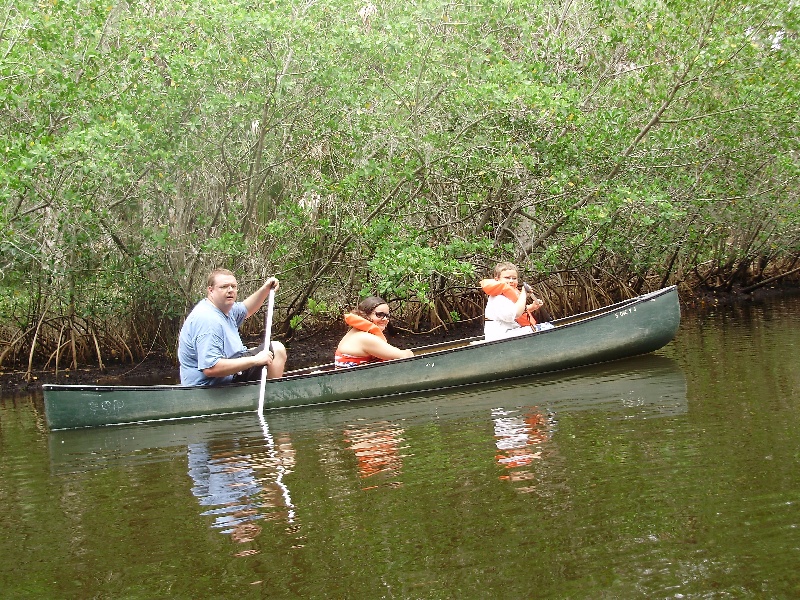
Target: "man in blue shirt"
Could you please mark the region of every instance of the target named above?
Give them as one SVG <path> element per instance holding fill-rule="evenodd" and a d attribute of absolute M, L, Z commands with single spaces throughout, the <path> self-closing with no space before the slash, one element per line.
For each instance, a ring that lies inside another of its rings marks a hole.
<path fill-rule="evenodd" d="M 192 310 L 184 323 L 179 336 L 178 353 L 180 368 L 181 384 L 191 386 L 210 386 L 237 381 L 260 380 L 262 366 L 268 366 L 267 374 L 270 379 L 282 377 L 286 361 L 286 350 L 280 342 L 273 341 L 267 349 L 260 347 L 249 351 L 242 341 L 238 330 L 244 320 L 259 310 L 273 288 L 277 291 L 280 282 L 272 276 L 257 291 L 241 302 L 237 302 L 238 284 L 233 273 L 226 269 L 216 269 L 209 274 L 207 285 L 207 297 L 199 302 Z"/>

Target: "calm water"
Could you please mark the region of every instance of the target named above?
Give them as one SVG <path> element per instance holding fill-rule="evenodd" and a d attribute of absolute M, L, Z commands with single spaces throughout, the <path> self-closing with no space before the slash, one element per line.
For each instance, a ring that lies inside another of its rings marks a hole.
<path fill-rule="evenodd" d="M 40 397 L 0 397 L 0 596 L 4 598 L 339 598 L 343 599 L 722 598 L 798 598 L 800 588 L 800 297 L 698 315 L 685 315 L 677 340 L 655 355 L 548 377 L 393 402 L 362 403 L 268 413 L 261 422 L 256 414 L 176 423 L 49 433 L 43 427 Z"/>

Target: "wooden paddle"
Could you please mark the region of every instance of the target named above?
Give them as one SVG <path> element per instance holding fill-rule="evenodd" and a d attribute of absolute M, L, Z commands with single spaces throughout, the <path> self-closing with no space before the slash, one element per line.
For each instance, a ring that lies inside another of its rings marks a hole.
<path fill-rule="evenodd" d="M 271 331 L 273 314 L 275 287 L 271 286 L 268 298 L 268 307 L 266 317 L 265 328 L 264 349 L 269 350 L 271 338 Z M 265 394 L 265 388 L 267 376 L 267 366 L 265 365 L 262 369 L 260 384 L 258 408 L 258 414 L 263 417 Z"/>

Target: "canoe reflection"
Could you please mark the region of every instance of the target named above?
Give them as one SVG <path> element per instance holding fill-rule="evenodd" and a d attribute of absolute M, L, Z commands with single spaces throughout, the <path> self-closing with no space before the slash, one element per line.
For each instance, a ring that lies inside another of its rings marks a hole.
<path fill-rule="evenodd" d="M 267 412 L 262 420 L 253 413 L 195 420 L 49 432 L 51 468 L 59 476 L 99 469 L 114 469 L 134 478 L 132 467 L 164 461 L 186 460 L 190 494 L 202 507 L 200 514 L 236 541 L 253 541 L 267 521 L 288 524 L 287 531 L 297 532 L 304 510 L 313 510 L 310 490 L 322 485 L 330 486 L 327 497 L 343 498 L 358 488 L 398 487 L 405 481 L 427 476 L 415 470 L 425 464 L 420 458 L 428 435 L 438 436 L 451 422 L 471 423 L 467 438 L 472 445 L 460 450 L 475 460 L 493 461 L 500 477 L 522 492 L 534 491 L 538 479 L 546 480 L 562 469 L 568 459 L 559 452 L 559 425 L 568 426 L 570 416 L 582 411 L 597 411 L 605 419 L 639 420 L 680 415 L 688 412 L 685 376 L 672 359 L 654 355 L 556 374 L 398 399 L 347 403 Z M 448 463 L 447 447 L 436 445 L 444 465 Z M 290 492 L 293 487 L 306 493 L 295 500 Z"/>

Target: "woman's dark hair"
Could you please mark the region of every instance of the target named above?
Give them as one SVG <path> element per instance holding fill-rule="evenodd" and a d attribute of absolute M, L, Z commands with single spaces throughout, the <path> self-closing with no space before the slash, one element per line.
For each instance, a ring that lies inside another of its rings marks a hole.
<path fill-rule="evenodd" d="M 363 299 L 359 304 L 352 312 L 367 319 L 376 307 L 386 303 L 382 298 L 375 296 L 370 296 Z"/>

